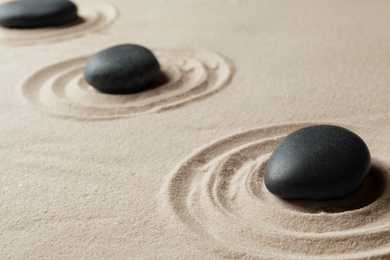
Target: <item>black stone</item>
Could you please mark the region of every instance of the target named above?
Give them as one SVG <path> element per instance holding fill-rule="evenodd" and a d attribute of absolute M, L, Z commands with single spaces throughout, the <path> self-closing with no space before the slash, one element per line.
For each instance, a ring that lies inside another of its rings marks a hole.
<path fill-rule="evenodd" d="M 125 44 L 106 49 L 90 57 L 84 68 L 84 75 L 87 82 L 101 92 L 113 94 L 126 94 L 139 92 L 147 89 L 159 74 L 160 68 L 159 62 L 151 51 L 141 46 L 130 44 Z"/>
<path fill-rule="evenodd" d="M 341 127 L 329 125 L 318 125 L 300 129 L 290 134 L 277 146 L 266 165 L 265 172 L 264 181 L 267 188 L 270 192 L 279 197 L 289 199 L 324 200 L 334 199 L 343 197 L 357 191 L 364 181 L 369 172 L 371 165 L 371 159 L 369 149 L 361 138 L 353 132 Z"/>
<path fill-rule="evenodd" d="M 0 25 L 5 27 L 25 29 L 30 28 L 39 28 L 63 25 L 73 21 L 78 17 L 77 12 L 77 6 L 70 1 L 66 0 L 18 0 L 16 1 L 8 2 L 0 5 Z"/>

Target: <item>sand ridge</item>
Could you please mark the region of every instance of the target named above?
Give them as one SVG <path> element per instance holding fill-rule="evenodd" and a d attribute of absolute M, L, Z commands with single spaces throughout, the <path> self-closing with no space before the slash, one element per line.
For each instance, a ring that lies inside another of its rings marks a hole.
<path fill-rule="evenodd" d="M 70 24 L 56 27 L 57 28 L 48 28 L 29 30 L 17 30 L 5 28 L 0 28 L 0 44 L 15 46 L 22 46 L 48 43 L 52 42 L 56 42 L 83 36 L 93 32 L 101 30 L 114 22 L 118 15 L 116 8 L 112 5 L 104 2 L 87 1 L 85 2 L 77 2 L 79 18 Z"/>
<path fill-rule="evenodd" d="M 329 201 L 280 200 L 273 195 L 264 187 L 263 178 L 265 165 L 272 151 L 285 135 L 297 129 L 308 126 L 307 124 L 283 125 L 251 130 L 224 138 L 202 148 L 182 162 L 170 176 L 162 192 L 164 199 L 161 213 L 173 211 L 171 221 L 181 221 L 191 230 L 202 237 L 204 245 L 212 245 L 211 250 L 224 257 L 233 258 L 256 258 L 299 259 L 304 256 L 310 259 L 362 259 L 367 257 L 379 259 L 390 254 L 389 242 L 387 238 L 390 234 L 389 216 L 390 190 L 389 165 L 375 160 L 370 174 L 362 188 L 357 192 L 345 198 Z"/>
<path fill-rule="evenodd" d="M 59 116 L 78 119 L 112 119 L 132 116 L 142 113 L 171 109 L 179 107 L 183 104 L 204 98 L 221 90 L 227 85 L 232 75 L 232 70 L 230 64 L 217 54 L 206 51 L 176 50 L 158 50 L 154 50 L 161 65 L 161 72 L 159 77 L 151 88 L 145 92 L 129 95 L 109 95 L 98 92 L 85 81 L 83 71 L 84 65 L 89 56 L 75 58 L 43 68 L 34 73 L 23 82 L 21 87 L 24 97 L 42 111 Z"/>

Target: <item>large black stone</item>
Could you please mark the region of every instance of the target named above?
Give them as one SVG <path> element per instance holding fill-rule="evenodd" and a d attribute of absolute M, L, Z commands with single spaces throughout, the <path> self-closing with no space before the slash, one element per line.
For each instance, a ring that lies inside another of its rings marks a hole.
<path fill-rule="evenodd" d="M 369 149 L 361 138 L 354 133 L 344 128 L 330 125 L 318 125 L 300 129 L 290 134 L 277 146 L 266 165 L 264 179 L 266 187 L 270 192 L 279 197 L 289 199 L 300 199 L 321 200 L 336 199 L 350 194 L 359 189 L 369 172 L 371 165 L 371 159 Z"/>
<path fill-rule="evenodd" d="M 84 68 L 84 75 L 87 82 L 101 92 L 113 94 L 126 94 L 139 92 L 147 89 L 159 74 L 160 68 L 159 62 L 151 51 L 139 45 L 125 44 L 106 49 L 90 57 Z"/>
<path fill-rule="evenodd" d="M 70 1 L 66 0 L 17 0 L 0 5 L 0 25 L 5 27 L 14 28 L 39 28 L 63 25 L 73 21 L 78 17 L 77 12 L 77 6 Z"/>

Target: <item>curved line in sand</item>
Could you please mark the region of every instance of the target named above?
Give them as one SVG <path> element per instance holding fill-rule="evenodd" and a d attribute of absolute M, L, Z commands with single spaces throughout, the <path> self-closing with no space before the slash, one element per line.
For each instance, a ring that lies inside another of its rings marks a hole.
<path fill-rule="evenodd" d="M 390 167 L 379 161 L 373 159 L 373 166 L 368 178 L 361 189 L 348 197 L 336 200 L 320 202 L 316 201 L 282 200 L 269 193 L 263 183 L 263 175 L 265 164 L 276 146 L 288 133 L 311 124 L 294 124 L 255 129 L 230 136 L 202 148 L 178 165 L 170 176 L 162 190 L 163 201 L 162 205 L 164 214 L 168 213 L 171 221 L 182 223 L 202 239 L 198 246 L 209 248 L 217 254 L 227 257 L 235 257 L 291 259 L 299 259 L 304 256 L 313 259 L 347 259 L 379 258 L 390 255 L 390 194 Z"/>
<path fill-rule="evenodd" d="M 111 95 L 98 92 L 85 81 L 83 75 L 83 68 L 89 56 L 79 57 L 52 65 L 37 71 L 22 82 L 22 95 L 31 103 L 43 112 L 48 113 L 54 116 L 84 120 L 106 120 L 133 116 L 138 114 L 173 109 L 196 100 L 202 99 L 219 91 L 225 87 L 231 78 L 232 72 L 231 68 L 224 58 L 214 53 L 205 51 L 171 50 L 154 50 L 161 65 L 161 73 L 151 88 L 143 92 L 126 95 Z"/>
<path fill-rule="evenodd" d="M 92 32 L 98 31 L 106 27 L 114 21 L 119 16 L 116 8 L 109 4 L 96 2 L 87 2 L 77 3 L 79 11 L 78 10 L 79 17 L 75 22 L 65 25 L 56 27 L 33 29 L 16 29 L 0 28 L 0 43 L 5 45 L 20 46 L 30 45 L 54 42 L 80 37 Z"/>

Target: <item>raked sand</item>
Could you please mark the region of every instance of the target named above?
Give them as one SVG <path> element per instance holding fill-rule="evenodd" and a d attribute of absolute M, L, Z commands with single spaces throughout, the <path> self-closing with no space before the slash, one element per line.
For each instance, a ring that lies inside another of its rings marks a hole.
<path fill-rule="evenodd" d="M 0 29 L 1 81 L 0 94 L 0 259 L 350 259 L 385 259 L 390 257 L 390 72 L 390 5 L 389 1 L 349 0 L 291 0 L 205 0 L 79 1 L 80 19 L 70 26 L 53 29 L 27 30 L 20 31 Z M 363 138 L 371 151 L 373 166 L 369 176 L 361 189 L 347 198 L 324 202 L 279 200 L 267 191 L 262 181 L 264 166 L 277 143 L 289 133 L 301 127 L 319 123 L 335 124 L 349 128 Z M 152 49 L 161 63 L 162 71 L 152 90 L 134 95 L 117 96 L 98 93 L 84 81 L 82 71 L 88 56 L 108 47 L 123 43 L 136 43 Z"/>

